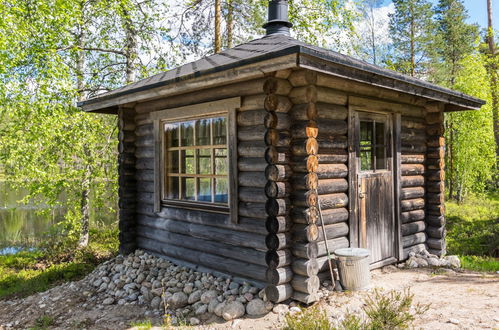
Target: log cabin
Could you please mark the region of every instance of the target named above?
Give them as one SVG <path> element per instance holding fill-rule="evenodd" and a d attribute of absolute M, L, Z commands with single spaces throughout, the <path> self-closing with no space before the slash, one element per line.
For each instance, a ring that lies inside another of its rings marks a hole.
<path fill-rule="evenodd" d="M 141 249 L 187 266 L 232 276 L 266 288 L 267 297 L 275 303 L 292 298 L 308 304 L 316 300 L 320 281 L 329 276 L 327 248 L 364 247 L 371 251 L 371 267 L 375 268 L 405 260 L 410 252 L 426 249 L 437 255 L 445 254 L 444 181 L 444 112 L 480 109 L 484 101 L 360 61 L 354 58 L 301 42 L 291 37 L 287 13 L 287 1 L 273 0 L 269 4 L 269 20 L 263 37 L 81 102 L 79 106 L 85 111 L 118 115 L 119 130 L 119 206 L 120 252 L 124 254 Z"/>

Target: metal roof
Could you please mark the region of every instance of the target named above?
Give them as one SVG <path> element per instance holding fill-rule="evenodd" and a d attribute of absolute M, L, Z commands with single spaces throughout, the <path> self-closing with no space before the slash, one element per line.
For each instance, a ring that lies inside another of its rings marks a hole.
<path fill-rule="evenodd" d="M 431 83 L 390 70 L 379 67 L 340 53 L 307 44 L 283 34 L 273 34 L 245 43 L 224 51 L 178 67 L 174 69 L 154 75 L 150 77 L 78 103 L 78 107 L 83 107 L 129 94 L 137 93 L 150 89 L 159 87 L 212 73 L 226 70 L 290 54 L 300 54 L 327 61 L 334 65 L 338 65 L 374 76 L 378 76 L 435 92 L 451 96 L 458 104 L 461 99 L 463 108 L 469 107 L 478 108 L 485 103 L 484 101 L 453 90 L 448 89 Z M 364 78 L 365 82 L 372 83 L 368 78 Z M 406 93 L 412 93 L 408 89 Z M 389 88 L 391 86 L 381 86 Z"/>

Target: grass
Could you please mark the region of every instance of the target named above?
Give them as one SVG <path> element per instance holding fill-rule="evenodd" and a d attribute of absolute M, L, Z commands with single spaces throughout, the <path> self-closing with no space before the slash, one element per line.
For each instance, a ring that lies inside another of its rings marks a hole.
<path fill-rule="evenodd" d="M 446 203 L 447 236 L 448 254 L 455 254 L 460 256 L 463 268 L 476 271 L 483 271 L 494 272 L 499 271 L 499 193 L 480 196 L 470 196 L 461 204 L 451 201 Z"/>
<path fill-rule="evenodd" d="M 16 296 L 21 297 L 44 291 L 63 282 L 80 279 L 93 270 L 98 264 L 114 255 L 118 249 L 117 234 L 117 230 L 92 230 L 90 242 L 89 246 L 85 249 L 71 252 L 63 251 L 55 253 L 52 251 L 25 251 L 12 255 L 0 256 L 0 299 Z"/>

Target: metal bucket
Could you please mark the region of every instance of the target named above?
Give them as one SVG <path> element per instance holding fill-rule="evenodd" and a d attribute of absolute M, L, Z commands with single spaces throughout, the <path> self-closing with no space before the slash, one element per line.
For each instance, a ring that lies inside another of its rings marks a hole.
<path fill-rule="evenodd" d="M 370 251 L 366 249 L 356 248 L 342 248 L 334 251 L 334 253 L 337 257 L 337 260 L 341 284 L 345 290 L 355 291 L 368 289 L 371 278 L 369 268 L 370 256 Z"/>

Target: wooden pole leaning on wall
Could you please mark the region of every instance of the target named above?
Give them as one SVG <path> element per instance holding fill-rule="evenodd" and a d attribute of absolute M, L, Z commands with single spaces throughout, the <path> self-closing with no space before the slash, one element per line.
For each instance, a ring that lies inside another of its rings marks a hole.
<path fill-rule="evenodd" d="M 287 112 L 291 107 L 291 102 L 287 96 L 292 87 L 287 80 L 273 76 L 266 79 L 264 83 L 263 90 L 266 95 L 263 104 L 266 113 L 263 122 L 265 128 L 264 141 L 266 149 L 264 155 L 267 165 L 265 169 L 265 182 L 264 192 L 266 197 L 265 210 L 267 215 L 266 226 L 268 233 L 266 240 L 267 249 L 266 258 L 267 269 L 266 276 L 267 286 L 265 290 L 267 298 L 274 303 L 278 303 L 290 298 L 294 292 L 290 284 L 293 277 L 291 266 L 292 260 L 290 248 L 290 205 L 289 196 L 291 192 L 291 186 L 288 181 L 292 174 L 289 164 L 289 155 L 290 136 L 289 132 L 290 120 Z"/>
<path fill-rule="evenodd" d="M 446 235 L 444 214 L 445 210 L 444 204 L 445 200 L 444 181 L 445 177 L 444 160 L 444 155 L 445 141 L 443 136 L 444 126 L 444 121 L 443 104 L 434 102 L 430 102 L 425 106 L 426 112 L 425 120 L 427 124 L 426 133 L 427 159 L 425 173 L 426 182 L 425 191 L 425 204 L 426 208 L 425 227 L 427 238 L 426 244 L 428 248 L 429 252 L 440 256 L 446 253 L 446 246 L 445 235 Z"/>

